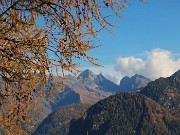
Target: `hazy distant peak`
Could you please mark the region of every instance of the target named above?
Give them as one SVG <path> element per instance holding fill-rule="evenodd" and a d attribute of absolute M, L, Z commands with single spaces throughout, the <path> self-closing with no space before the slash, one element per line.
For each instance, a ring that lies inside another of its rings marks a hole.
<path fill-rule="evenodd" d="M 120 90 L 125 91 L 134 91 L 142 87 L 145 87 L 151 80 L 141 75 L 135 74 L 134 76 L 130 77 L 126 76 L 121 79 L 120 84 Z"/>
<path fill-rule="evenodd" d="M 127 77 L 129 79 L 131 77 L 125 76 L 126 77 L 122 77 L 126 79 Z"/>
<path fill-rule="evenodd" d="M 98 78 L 98 80 L 102 80 L 101 81 L 106 79 L 101 72 L 100 74 L 98 74 L 96 78 Z"/>
<path fill-rule="evenodd" d="M 89 69 L 87 69 L 85 70 L 79 74 L 79 77 L 84 78 L 88 78 L 93 79 L 97 76 Z"/>
<path fill-rule="evenodd" d="M 135 74 L 135 75 L 130 78 L 134 78 L 132 77 L 136 78 L 138 77 L 143 78 L 147 78 L 143 76 L 138 74 Z"/>
<path fill-rule="evenodd" d="M 101 73 L 97 75 L 102 76 L 104 75 Z"/>
<path fill-rule="evenodd" d="M 70 74 L 64 76 L 67 78 L 76 78 L 76 77 Z"/>
<path fill-rule="evenodd" d="M 141 75 L 135 74 L 135 75 L 131 77 L 131 79 L 135 79 L 137 81 L 141 81 L 146 80 L 147 81 L 151 81 L 151 80 Z"/>
<path fill-rule="evenodd" d="M 126 76 L 122 78 L 121 81 L 125 80 L 129 80 L 131 78 L 127 76 Z"/>

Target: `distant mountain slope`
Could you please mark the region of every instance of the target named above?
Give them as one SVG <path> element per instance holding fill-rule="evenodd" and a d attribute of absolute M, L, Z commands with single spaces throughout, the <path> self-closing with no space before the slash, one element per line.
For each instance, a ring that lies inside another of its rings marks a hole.
<path fill-rule="evenodd" d="M 65 84 L 71 88 L 74 91 L 80 95 L 81 103 L 93 104 L 100 100 L 105 98 L 108 97 L 114 93 L 119 92 L 119 86 L 110 81 L 105 78 L 102 74 L 96 75 L 90 70 L 88 69 L 79 74 L 78 79 L 75 77 L 71 75 L 67 75 L 66 77 Z"/>
<path fill-rule="evenodd" d="M 40 123 L 41 123 L 43 119 L 47 117 L 52 111 L 51 106 L 49 101 L 45 100 L 44 101 L 40 98 L 38 98 L 37 101 L 37 107 L 36 107 L 37 109 L 33 111 L 31 111 L 31 113 L 32 117 L 33 117 L 31 122 L 30 125 L 34 128 L 29 132 L 32 132 L 36 129 L 39 124 Z"/>
<path fill-rule="evenodd" d="M 63 92 L 58 92 L 60 93 L 56 92 L 55 95 L 55 103 L 51 103 L 51 107 L 53 111 L 59 108 L 60 107 L 72 104 L 79 103 L 81 102 L 81 98 L 79 93 L 75 92 L 74 90 L 67 86 L 66 86 Z"/>
<path fill-rule="evenodd" d="M 140 94 L 125 93 L 121 93 L 109 97 L 105 99 L 100 101 L 94 105 L 89 108 L 84 116 L 76 121 L 71 123 L 69 135 L 87 135 L 85 134 L 92 135 L 134 135 L 132 134 L 139 135 L 176 135 L 180 134 L 180 124 L 178 120 L 174 117 L 165 109 L 164 109 L 158 104 L 152 100 Z"/>
<path fill-rule="evenodd" d="M 72 105 L 65 106 L 58 109 L 52 113 L 45 119 L 43 121 L 39 126 L 37 129 L 32 135 L 65 135 L 67 134 L 69 130 L 69 126 L 72 119 L 77 119 L 83 116 L 84 112 L 88 109 L 89 105 L 83 104 L 70 104 Z"/>
<path fill-rule="evenodd" d="M 95 83 L 102 88 L 103 91 L 115 93 L 121 92 L 118 86 L 119 85 L 117 85 L 114 83 L 105 78 L 102 74 L 98 74 L 100 75 L 97 75 L 95 79 Z"/>
<path fill-rule="evenodd" d="M 81 78 L 83 79 L 79 82 L 83 85 L 87 85 L 86 86 L 90 85 L 94 85 L 98 86 L 98 89 L 102 90 L 102 91 L 115 93 L 119 92 L 119 88 L 118 85 L 117 85 L 114 83 L 105 78 L 102 74 L 96 75 L 90 70 L 88 69 L 86 70 L 81 73 L 80 72 L 79 78 Z"/>
<path fill-rule="evenodd" d="M 56 94 L 56 99 L 55 97 L 56 102 L 55 108 L 53 106 L 53 110 L 64 105 L 70 104 L 73 103 L 80 103 L 93 104 L 100 100 L 110 96 L 116 93 L 124 91 L 134 91 L 141 87 L 144 87 L 150 80 L 140 75 L 134 75 L 134 76 L 130 78 L 126 77 L 122 79 L 120 86 L 119 86 L 105 78 L 102 74 L 96 75 L 90 70 L 88 69 L 79 74 L 78 79 L 75 77 L 71 75 L 67 75 L 66 77 L 65 84 L 72 90 L 65 90 L 65 91 L 58 94 Z M 74 99 L 73 97 L 74 94 Z M 79 97 L 79 101 L 78 99 Z"/>
<path fill-rule="evenodd" d="M 120 91 L 128 92 L 132 92 L 137 90 L 138 89 L 142 87 L 145 87 L 151 80 L 141 75 L 138 75 L 136 74 L 130 78 L 126 76 L 125 77 L 121 79 L 119 87 Z"/>
<path fill-rule="evenodd" d="M 154 100 L 162 106 L 166 108 L 172 110 L 170 109 L 180 108 L 180 70 L 179 70 L 171 76 L 166 78 L 162 78 L 162 77 L 156 80 L 151 82 L 144 88 L 140 91 L 140 93 L 145 95 L 150 98 Z"/>

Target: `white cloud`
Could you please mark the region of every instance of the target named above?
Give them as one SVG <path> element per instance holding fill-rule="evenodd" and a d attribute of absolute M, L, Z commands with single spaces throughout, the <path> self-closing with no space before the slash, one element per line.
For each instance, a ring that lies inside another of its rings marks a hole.
<path fill-rule="evenodd" d="M 140 74 L 145 76 L 153 80 L 158 78 L 161 77 L 167 77 L 171 75 L 175 72 L 180 69 L 180 58 L 178 59 L 174 59 L 172 56 L 174 55 L 169 51 L 168 51 L 160 49 L 156 48 L 158 49 L 155 49 L 151 52 L 147 52 L 146 54 L 147 58 L 144 60 L 140 58 L 136 58 L 132 56 L 130 57 L 121 57 L 117 59 L 117 63 L 114 67 L 115 71 L 122 74 L 123 75 L 131 76 L 135 74 Z"/>
<path fill-rule="evenodd" d="M 128 57 L 120 57 L 116 59 L 116 64 L 114 65 L 104 65 L 104 67 L 95 67 L 97 66 L 89 67 L 83 67 L 82 70 L 89 69 L 93 71 L 96 74 L 102 73 L 106 78 L 113 82 L 117 84 L 119 84 L 122 77 L 127 76 L 131 77 L 132 76 L 135 74 L 139 74 L 144 76 L 153 80 L 158 78 L 161 77 L 168 77 L 172 75 L 175 72 L 180 69 L 180 60 L 179 56 L 175 55 L 169 51 L 157 48 L 149 52 L 142 53 L 146 55 L 143 55 L 144 59 L 137 57 L 132 56 Z M 174 57 L 172 56 L 176 56 L 176 60 Z"/>
<path fill-rule="evenodd" d="M 124 57 L 126 58 L 121 57 L 117 59 L 117 65 L 114 67 L 115 71 L 120 72 L 125 75 L 131 76 L 132 75 L 137 72 L 142 71 L 140 70 L 144 69 L 144 67 L 145 65 L 143 60 L 139 58 L 136 58 L 132 56 L 133 57 Z"/>

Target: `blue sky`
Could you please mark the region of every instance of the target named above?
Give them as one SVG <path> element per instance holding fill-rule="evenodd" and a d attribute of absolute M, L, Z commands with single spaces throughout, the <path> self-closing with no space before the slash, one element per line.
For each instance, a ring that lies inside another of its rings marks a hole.
<path fill-rule="evenodd" d="M 171 65 L 173 66 L 165 68 L 162 73 L 155 77 L 150 78 L 155 79 L 161 76 L 167 76 L 173 73 L 176 70 L 180 67 L 180 13 L 180 0 L 145 0 L 145 2 L 141 3 L 136 0 L 129 0 L 128 6 L 122 13 L 121 11 L 122 18 L 117 19 L 114 15 L 109 19 L 119 28 L 113 29 L 114 35 L 110 34 L 105 30 L 100 33 L 100 41 L 96 41 L 97 44 L 102 44 L 104 45 L 90 52 L 90 56 L 91 55 L 99 59 L 98 63 L 104 66 L 104 68 L 99 68 L 98 70 L 87 63 L 83 66 L 91 68 L 95 72 L 99 72 L 111 74 L 111 78 L 118 74 L 120 79 L 122 76 L 126 75 L 130 76 L 136 73 L 135 71 L 129 74 L 121 71 L 115 70 L 118 64 L 122 64 L 121 62 L 120 58 L 127 58 L 134 57 L 136 62 L 140 59 L 146 67 L 148 65 L 148 61 L 160 58 L 159 61 L 163 61 L 167 63 L 161 63 L 162 66 Z M 147 76 L 152 73 L 147 74 L 144 70 L 142 74 Z M 107 15 L 111 14 L 110 12 L 106 12 Z M 120 67 L 123 71 L 125 67 Z M 169 74 L 164 75 L 166 71 Z M 141 73 L 138 70 L 137 73 Z M 154 74 L 158 73 L 156 71 Z M 114 70 L 116 71 L 109 71 Z M 130 60 L 133 61 L 133 59 Z"/>
<path fill-rule="evenodd" d="M 147 0 L 143 3 L 140 3 L 135 0 L 130 0 L 131 3 L 128 4 L 126 9 L 121 14 L 123 18 L 117 19 L 115 16 L 111 17 L 112 22 L 119 28 L 113 29 L 115 35 L 113 35 L 104 30 L 104 31 L 100 33 L 100 40 L 99 44 L 103 44 L 103 46 L 95 50 L 91 53 L 93 56 L 97 56 L 100 60 L 99 62 L 102 64 L 108 64 L 106 63 L 112 64 L 115 58 L 121 56 L 127 56 L 131 55 L 136 56 L 144 52 L 145 51 L 149 51 L 155 48 L 160 48 L 171 51 L 174 53 L 180 53 L 180 0 Z M 110 55 L 104 55 L 108 53 Z"/>

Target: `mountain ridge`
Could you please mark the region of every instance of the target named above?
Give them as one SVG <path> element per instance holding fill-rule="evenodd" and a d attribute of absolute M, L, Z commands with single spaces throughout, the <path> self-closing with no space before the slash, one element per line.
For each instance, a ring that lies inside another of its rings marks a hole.
<path fill-rule="evenodd" d="M 126 92 L 125 91 L 129 92 L 133 92 L 142 87 L 145 87 L 151 80 L 141 75 L 135 74 L 134 76 L 130 77 L 126 76 L 121 79 L 119 87 L 120 91 Z"/>
<path fill-rule="evenodd" d="M 151 82 L 146 86 L 138 91 L 134 92 L 122 92 L 100 100 L 89 108 L 86 113 L 77 120 L 72 120 L 70 128 L 70 135 L 73 133 L 73 135 L 89 134 L 97 135 L 102 134 L 112 135 L 112 134 L 116 135 L 118 132 L 118 135 L 131 135 L 133 134 L 138 135 L 142 135 L 147 134 L 154 135 L 175 135 L 180 133 L 180 114 L 179 105 L 178 107 L 179 102 L 178 98 L 174 98 L 175 104 L 168 104 L 175 107 L 169 107 L 165 106 L 164 102 L 160 102 L 152 97 L 146 93 L 141 93 L 144 91 L 153 91 L 159 93 L 169 92 L 170 88 L 171 93 L 166 95 L 168 100 L 173 94 L 179 97 L 179 93 L 175 93 L 180 90 L 180 79 L 180 70 L 176 72 L 172 76 L 165 78 L 160 78 L 156 80 Z M 97 90 L 93 89 L 94 86 L 93 81 L 99 82 L 95 78 L 92 80 L 88 80 L 92 83 L 87 83 L 91 87 L 86 87 L 83 81 L 80 83 L 74 82 L 73 86 L 76 85 L 80 85 L 86 88 L 79 92 L 86 92 L 86 91 L 94 93 Z M 99 73 L 99 78 L 97 77 L 100 82 L 104 80 L 104 76 Z M 70 77 L 71 79 L 75 79 L 74 77 Z M 161 95 L 157 98 L 161 99 Z M 136 77 L 140 75 L 134 75 Z M 107 122 L 111 124 L 107 125 Z M 103 129 L 97 129 L 101 127 Z M 83 96 L 88 96 L 87 94 Z M 83 131 L 80 129 L 85 129 Z M 173 87 L 173 91 L 171 90 Z M 90 100 L 91 98 L 89 94 Z"/>
<path fill-rule="evenodd" d="M 140 135 L 148 134 L 153 135 L 176 135 L 180 133 L 179 129 L 180 125 L 177 119 L 170 114 L 167 110 L 163 108 L 157 103 L 151 99 L 143 95 L 136 93 L 122 93 L 113 95 L 105 99 L 98 102 L 90 107 L 87 111 L 84 116 L 77 120 L 71 123 L 69 135 L 85 135 L 83 134 L 102 135 L 133 135 L 131 134 Z"/>
<path fill-rule="evenodd" d="M 159 79 L 155 79 L 157 80 L 151 82 L 138 93 L 140 93 L 152 99 L 158 103 L 165 108 L 169 109 L 170 110 L 176 108 L 180 108 L 180 70 L 179 70 L 169 77 L 165 78 L 161 77 Z"/>

